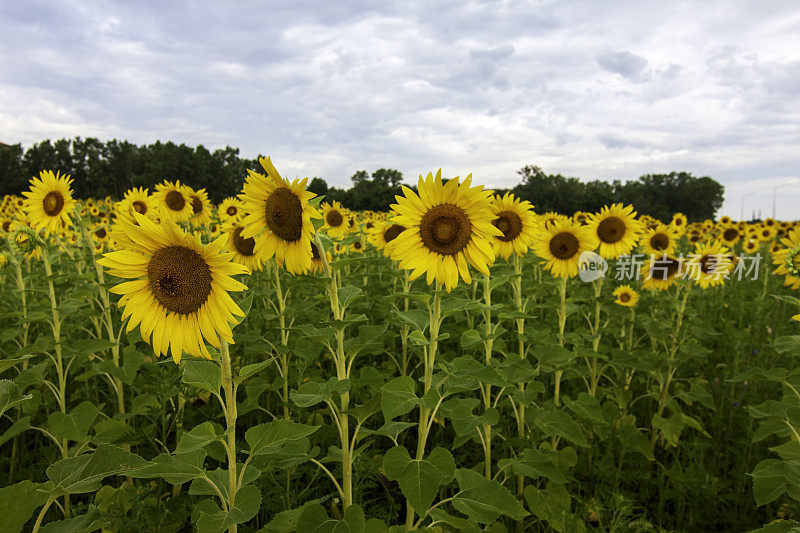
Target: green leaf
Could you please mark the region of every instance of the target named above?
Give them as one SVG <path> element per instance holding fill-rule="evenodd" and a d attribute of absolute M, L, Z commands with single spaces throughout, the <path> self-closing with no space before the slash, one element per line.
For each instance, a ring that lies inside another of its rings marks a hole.
<path fill-rule="evenodd" d="M 221 438 L 225 433 L 218 432 L 212 423 L 207 421 L 200 424 L 182 435 L 174 453 L 177 454 L 183 454 L 196 451 Z"/>
<path fill-rule="evenodd" d="M 339 302 L 342 308 L 346 308 L 361 295 L 363 291 L 359 288 L 352 285 L 348 285 L 339 289 L 338 296 Z"/>
<path fill-rule="evenodd" d="M 568 531 L 565 527 L 567 519 L 570 515 L 570 508 L 571 500 L 569 494 L 563 485 L 552 483 L 548 483 L 547 487 L 542 490 L 532 485 L 525 486 L 524 497 L 532 514 L 538 518 L 549 522 L 552 528 L 559 532 Z"/>
<path fill-rule="evenodd" d="M 150 463 L 135 471 L 128 474 L 132 477 L 141 478 L 148 478 L 161 477 L 167 482 L 173 485 L 179 485 L 204 476 L 204 462 L 207 455 L 205 450 L 199 449 L 192 452 L 174 455 L 166 454 L 162 454 L 154 458 Z"/>
<path fill-rule="evenodd" d="M 10 408 L 32 398 L 32 394 L 24 395 L 18 384 L 12 381 L 3 379 L 4 380 L 0 380 L 0 416 Z"/>
<path fill-rule="evenodd" d="M 0 373 L 1 373 L 14 366 L 22 363 L 32 358 L 34 356 L 31 354 L 27 354 L 20 357 L 11 358 L 7 358 L 0 360 Z"/>
<path fill-rule="evenodd" d="M 90 506 L 89 511 L 85 514 L 71 518 L 49 523 L 40 528 L 40 533 L 91 533 L 110 525 L 111 521 L 107 514 L 103 512 L 95 506 Z"/>
<path fill-rule="evenodd" d="M 544 477 L 554 482 L 563 484 L 567 482 L 567 479 L 558 467 L 553 456 L 543 451 L 529 448 L 524 450 L 520 457 L 509 459 L 503 459 L 498 462 L 498 466 L 502 468 L 509 464 L 514 475 L 521 475 L 536 479 Z"/>
<path fill-rule="evenodd" d="M 565 412 L 553 409 L 538 409 L 535 414 L 535 425 L 544 432 L 546 436 L 560 436 L 582 447 L 588 447 L 588 443 L 582 428 L 570 415 Z"/>
<path fill-rule="evenodd" d="M 250 377 L 256 374 L 268 366 L 272 363 L 272 359 L 264 361 L 257 363 L 247 365 L 241 368 L 236 378 L 234 378 L 234 382 L 238 385 Z"/>
<path fill-rule="evenodd" d="M 413 327 L 415 331 L 423 331 L 428 327 L 430 318 L 429 314 L 427 311 L 420 309 L 413 309 L 408 311 L 394 311 L 392 316 L 399 318 L 402 323 Z"/>
<path fill-rule="evenodd" d="M 2 525 L 1 529 L 5 533 L 20 533 L 36 509 L 44 505 L 48 498 L 46 493 L 38 490 L 43 484 L 34 483 L 27 480 L 0 489 L 0 509 L 14 511 L 3 513 Z"/>
<path fill-rule="evenodd" d="M 312 426 L 293 422 L 289 420 L 278 419 L 274 421 L 249 428 L 245 434 L 245 439 L 250 448 L 249 454 L 254 455 L 260 455 L 277 452 L 284 446 L 288 444 L 299 440 L 315 432 L 320 426 Z"/>
<path fill-rule="evenodd" d="M 420 399 L 415 395 L 416 387 L 416 382 L 409 376 L 401 376 L 386 383 L 382 388 L 382 409 L 385 421 L 388 421 L 398 416 L 404 415 L 409 412 L 420 403 Z"/>
<path fill-rule="evenodd" d="M 95 354 L 106 351 L 116 344 L 106 339 L 98 338 L 93 338 L 91 339 L 84 339 L 70 340 L 70 347 L 76 352 L 80 353 Z"/>
<path fill-rule="evenodd" d="M 632 415 L 628 415 L 621 419 L 617 432 L 620 442 L 624 447 L 642 454 L 646 458 L 651 461 L 655 460 L 651 442 L 635 425 L 635 417 Z"/>
<path fill-rule="evenodd" d="M 187 384 L 215 394 L 218 394 L 222 384 L 222 375 L 220 366 L 215 362 L 197 358 L 185 358 L 184 369 L 182 381 Z"/>
<path fill-rule="evenodd" d="M 24 416 L 18 420 L 13 423 L 11 427 L 4 432 L 0 437 L 0 445 L 4 444 L 4 443 L 13 438 L 22 432 L 31 427 L 30 423 L 31 417 L 29 416 Z"/>
<path fill-rule="evenodd" d="M 774 459 L 766 459 L 757 464 L 754 471 L 750 474 L 753 478 L 753 493 L 758 506 L 765 505 L 774 501 L 785 493 L 795 500 L 800 500 L 800 463 L 793 461 L 781 461 Z"/>
<path fill-rule="evenodd" d="M 460 490 L 453 498 L 453 506 L 460 512 L 468 516 L 471 521 L 486 524 L 494 523 L 501 514 L 516 520 L 520 520 L 528 515 L 515 496 L 510 493 L 507 489 L 494 480 L 490 480 L 478 473 L 467 469 L 460 469 L 455 472 L 455 477 L 458 482 Z"/>
<path fill-rule="evenodd" d="M 196 505 L 193 512 L 193 520 L 199 533 L 221 533 L 235 524 L 241 524 L 247 522 L 257 514 L 261 504 L 261 494 L 258 488 L 253 485 L 246 485 L 237 491 L 234 506 L 227 513 L 219 508 L 218 504 L 214 500 L 208 499 L 203 500 Z"/>
<path fill-rule="evenodd" d="M 47 490 L 51 495 L 86 493 L 96 491 L 100 486 L 102 479 L 109 476 L 130 473 L 141 469 L 149 463 L 137 455 L 107 444 L 101 443 L 92 453 L 60 460 L 46 469 L 46 475 L 53 484 Z"/>
<path fill-rule="evenodd" d="M 358 504 L 354 504 L 349 507 L 345 513 L 342 520 L 338 520 L 330 518 L 323 507 L 318 504 L 313 504 L 305 507 L 298 521 L 297 530 L 303 533 L 363 533 L 366 526 L 366 523 L 363 511 Z"/>
<path fill-rule="evenodd" d="M 334 393 L 343 394 L 349 391 L 350 387 L 350 379 L 340 380 L 335 378 L 331 378 L 325 383 L 312 381 L 304 383 L 295 391 L 290 391 L 290 397 L 294 403 L 300 407 L 309 407 L 326 401 L 332 397 Z"/>
<path fill-rule="evenodd" d="M 75 441 L 82 441 L 86 440 L 88 432 L 100 412 L 100 408 L 89 401 L 84 401 L 69 412 L 69 414 L 65 414 L 58 411 L 51 413 L 48 418 L 48 425 L 51 433 L 57 437 L 66 438 Z"/>
<path fill-rule="evenodd" d="M 430 507 L 438 491 L 439 486 L 447 483 L 452 480 L 455 470 L 455 463 L 451 454 L 442 448 L 435 448 L 427 459 L 419 460 L 412 459 L 405 448 L 400 445 L 388 450 L 384 456 L 383 463 L 383 469 L 388 479 L 398 482 L 403 494 L 419 515 L 423 515 Z"/>

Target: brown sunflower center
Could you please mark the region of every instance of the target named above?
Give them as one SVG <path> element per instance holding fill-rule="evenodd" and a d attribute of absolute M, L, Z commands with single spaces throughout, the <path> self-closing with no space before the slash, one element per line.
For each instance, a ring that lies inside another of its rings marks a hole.
<path fill-rule="evenodd" d="M 626 229 L 626 226 L 624 221 L 618 217 L 609 217 L 599 222 L 597 229 L 597 234 L 600 240 L 605 243 L 610 244 L 616 243 L 624 237 Z"/>
<path fill-rule="evenodd" d="M 655 233 L 650 239 L 650 246 L 655 250 L 660 251 L 665 250 L 669 247 L 670 241 L 669 237 L 663 233 Z"/>
<path fill-rule="evenodd" d="M 236 216 L 238 209 L 234 206 L 229 206 L 226 210 L 227 215 L 232 216 Z"/>
<path fill-rule="evenodd" d="M 288 188 L 282 187 L 276 189 L 270 194 L 265 203 L 265 214 L 267 226 L 275 235 L 284 240 L 290 242 L 294 242 L 301 238 L 302 230 L 302 207 L 299 197 Z"/>
<path fill-rule="evenodd" d="M 59 214 L 64 206 L 65 202 L 63 195 L 59 192 L 55 191 L 51 191 L 43 198 L 43 209 L 48 216 L 55 216 Z"/>
<path fill-rule="evenodd" d="M 192 195 L 191 198 L 192 206 L 193 210 L 193 214 L 196 215 L 202 212 L 203 210 L 203 205 L 202 201 L 199 196 L 195 195 Z"/>
<path fill-rule="evenodd" d="M 680 260 L 668 257 L 665 258 L 655 259 L 652 262 L 649 272 L 650 277 L 657 280 L 664 281 L 668 280 L 678 273 L 681 266 Z"/>
<path fill-rule="evenodd" d="M 362 244 L 360 241 L 356 241 L 353 246 L 355 250 L 361 250 L 362 248 Z"/>
<path fill-rule="evenodd" d="M 316 261 L 320 261 L 321 259 L 321 255 L 320 257 L 319 251 L 315 243 L 312 242 L 311 245 L 312 256 L 312 260 Z"/>
<path fill-rule="evenodd" d="M 424 214 L 420 222 L 420 237 L 424 245 L 429 251 L 443 255 L 454 255 L 462 251 L 470 241 L 472 225 L 466 213 L 459 207 L 453 204 L 446 203 L 432 207 Z"/>
<path fill-rule="evenodd" d="M 522 228 L 522 221 L 518 214 L 512 211 L 503 211 L 498 213 L 498 217 L 493 221 L 493 225 L 503 233 L 503 235 L 496 238 L 503 242 L 511 242 L 521 234 Z"/>
<path fill-rule="evenodd" d="M 254 251 L 255 241 L 253 237 L 248 238 L 244 238 L 240 235 L 243 228 L 237 226 L 232 235 L 233 243 L 238 253 L 244 256 L 254 256 Z"/>
<path fill-rule="evenodd" d="M 11 221 L 9 220 L 4 220 L 2 223 L 2 230 L 7 233 L 9 232 L 11 224 Z"/>
<path fill-rule="evenodd" d="M 178 314 L 185 315 L 198 311 L 207 300 L 211 292 L 212 286 L 212 278 L 210 268 L 203 258 L 195 251 L 184 246 L 172 245 L 158 250 L 153 254 L 147 268 L 149 288 L 160 304 L 164 306 L 167 310 Z"/>
<path fill-rule="evenodd" d="M 699 267 L 702 273 L 707 274 L 713 274 L 717 267 L 718 262 L 716 256 L 707 254 L 701 257 L 699 261 Z"/>
<path fill-rule="evenodd" d="M 403 226 L 398 224 L 394 224 L 385 230 L 383 235 L 384 239 L 387 243 L 390 242 L 399 236 L 406 228 Z"/>
<path fill-rule="evenodd" d="M 140 214 L 146 214 L 147 210 L 148 210 L 147 205 L 143 202 L 139 200 L 137 200 L 131 203 L 134 210 Z"/>
<path fill-rule="evenodd" d="M 732 241 L 738 238 L 739 233 L 737 229 L 735 228 L 727 228 L 723 233 L 723 238 L 727 241 Z"/>
<path fill-rule="evenodd" d="M 681 226 L 683 223 L 683 219 L 679 218 L 678 218 L 674 220 L 673 223 L 676 226 Z"/>
<path fill-rule="evenodd" d="M 341 213 L 337 210 L 330 210 L 326 215 L 326 223 L 331 227 L 336 227 L 340 226 L 343 222 L 343 217 Z"/>
<path fill-rule="evenodd" d="M 186 200 L 184 196 L 179 191 L 175 190 L 170 190 L 165 196 L 165 202 L 167 206 L 170 210 L 177 211 L 182 211 L 186 204 Z"/>
<path fill-rule="evenodd" d="M 107 233 L 106 229 L 104 228 L 100 228 L 95 231 L 95 235 L 99 238 L 102 239 L 106 237 Z"/>
<path fill-rule="evenodd" d="M 771 234 L 772 233 L 768 230 L 764 230 L 763 232 L 762 230 L 762 237 L 766 238 L 770 236 Z"/>
<path fill-rule="evenodd" d="M 365 228 L 368 229 L 372 229 L 374 227 L 373 223 L 368 221 L 365 225 Z"/>
<path fill-rule="evenodd" d="M 572 258 L 578 253 L 579 247 L 579 242 L 576 236 L 569 232 L 562 232 L 553 236 L 550 241 L 549 245 L 550 253 L 558 259 L 565 260 Z"/>
<path fill-rule="evenodd" d="M 626 303 L 630 301 L 631 300 L 631 296 L 629 293 L 625 292 L 624 292 L 620 294 L 619 298 L 621 302 Z"/>

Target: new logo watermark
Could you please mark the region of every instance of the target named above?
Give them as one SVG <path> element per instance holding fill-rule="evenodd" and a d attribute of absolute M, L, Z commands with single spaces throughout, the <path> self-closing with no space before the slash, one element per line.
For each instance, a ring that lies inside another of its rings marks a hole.
<path fill-rule="evenodd" d="M 608 267 L 607 261 L 598 254 L 591 251 L 583 251 L 579 257 L 579 261 L 578 265 L 579 269 L 578 273 L 581 280 L 585 282 L 591 282 L 604 277 Z"/>

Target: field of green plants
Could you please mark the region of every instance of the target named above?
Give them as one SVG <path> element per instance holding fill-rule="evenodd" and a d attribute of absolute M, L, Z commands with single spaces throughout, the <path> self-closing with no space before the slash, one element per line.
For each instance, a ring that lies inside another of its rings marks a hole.
<path fill-rule="evenodd" d="M 6 196 L 0 204 L 0 511 L 0 532 L 265 532 L 680 531 L 791 531 L 800 524 L 800 337 L 796 320 L 800 230 L 789 222 L 657 221 L 614 207 L 598 214 L 536 214 L 531 205 L 506 204 L 462 180 L 422 180 L 388 213 L 352 213 L 305 192 L 305 182 L 283 181 L 267 160 L 263 176 L 252 171 L 241 195 L 217 207 L 183 184 L 168 184 L 158 192 L 134 191 L 123 199 L 75 200 L 61 177 L 36 179 L 24 197 Z M 609 261 L 605 276 L 588 282 L 578 275 L 578 252 L 595 250 Z M 650 259 L 633 278 L 620 279 L 631 253 L 645 253 L 650 246 L 665 252 L 662 277 Z M 671 269 L 688 263 L 699 253 L 701 273 Z"/>

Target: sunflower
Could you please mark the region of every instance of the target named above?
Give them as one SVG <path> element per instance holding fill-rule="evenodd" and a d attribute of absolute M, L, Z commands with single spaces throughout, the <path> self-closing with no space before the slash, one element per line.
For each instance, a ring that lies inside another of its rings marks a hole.
<path fill-rule="evenodd" d="M 767 218 L 763 221 L 763 225 L 767 227 L 773 228 L 778 225 L 777 224 L 776 220 L 772 218 Z"/>
<path fill-rule="evenodd" d="M 594 233 L 586 226 L 578 226 L 568 219 L 563 219 L 541 227 L 533 242 L 533 249 L 538 256 L 545 260 L 545 268 L 557 277 L 570 278 L 578 274 L 578 268 L 579 258 L 582 252 L 593 250 L 597 247 L 597 241 Z"/>
<path fill-rule="evenodd" d="M 687 217 L 682 213 L 674 213 L 673 217 L 670 225 L 681 235 L 683 234 L 687 225 Z"/>
<path fill-rule="evenodd" d="M 115 286 L 110 292 L 122 295 L 119 305 L 124 307 L 122 318 L 130 317 L 127 327 L 129 332 L 139 325 L 142 338 L 151 345 L 159 356 L 170 353 L 175 363 L 179 362 L 183 352 L 198 357 L 210 357 L 205 341 L 219 349 L 220 339 L 233 344 L 231 324 L 236 324 L 244 314 L 227 292 L 245 290 L 246 286 L 236 280 L 231 276 L 248 273 L 247 267 L 231 261 L 233 254 L 223 250 L 227 236 L 223 236 L 205 246 L 170 220 L 158 224 L 135 212 L 136 225 L 124 221 L 124 230 L 135 249 L 106 253 L 98 263 L 108 268 L 110 274 L 131 280 Z"/>
<path fill-rule="evenodd" d="M 703 234 L 698 231 L 691 231 L 688 235 L 688 239 L 689 243 L 694 244 L 699 242 L 704 239 L 703 238 Z"/>
<path fill-rule="evenodd" d="M 646 289 L 663 291 L 670 287 L 685 274 L 683 260 L 669 255 L 665 254 L 660 256 L 651 255 L 644 263 L 642 268 L 645 274 L 642 286 Z"/>
<path fill-rule="evenodd" d="M 91 235 L 95 243 L 104 243 L 108 241 L 110 236 L 107 225 L 102 223 L 91 227 L 89 232 Z"/>
<path fill-rule="evenodd" d="M 732 223 L 732 220 L 730 216 L 725 215 L 721 217 L 720 216 L 719 223 L 722 225 L 728 225 Z"/>
<path fill-rule="evenodd" d="M 153 201 L 150 196 L 147 189 L 143 188 L 132 188 L 126 192 L 123 198 L 117 205 L 117 211 L 123 216 L 133 217 L 133 212 L 152 217 L 154 209 Z"/>
<path fill-rule="evenodd" d="M 71 224 L 69 214 L 74 208 L 76 203 L 72 196 L 71 186 L 72 180 L 68 175 L 55 174 L 51 171 L 41 171 L 39 177 L 30 179 L 31 189 L 23 193 L 24 198 L 24 208 L 33 228 L 38 231 L 44 230 L 46 235 L 54 233 Z"/>
<path fill-rule="evenodd" d="M 156 186 L 156 191 L 153 196 L 162 218 L 177 222 L 183 222 L 188 220 L 193 214 L 192 202 L 188 196 L 187 188 L 178 181 L 174 182 L 166 181 Z"/>
<path fill-rule="evenodd" d="M 350 251 L 354 253 L 360 254 L 364 252 L 364 245 L 361 239 L 354 241 L 350 246 Z"/>
<path fill-rule="evenodd" d="M 495 253 L 507 260 L 512 254 L 522 255 L 526 253 L 536 234 L 537 228 L 536 216 L 530 203 L 516 198 L 513 194 L 507 193 L 502 197 L 494 196 L 492 200 L 492 210 L 495 217 L 492 224 L 501 231 L 502 235 L 496 237 L 492 240 Z"/>
<path fill-rule="evenodd" d="M 218 208 L 217 213 L 220 220 L 226 222 L 233 220 L 238 220 L 242 215 L 242 203 L 235 197 L 230 197 L 225 199 L 224 199 Z"/>
<path fill-rule="evenodd" d="M 344 238 L 349 230 L 348 217 L 346 212 L 338 201 L 333 201 L 333 204 L 322 204 L 323 218 L 325 222 L 324 228 L 329 236 L 333 238 L 340 239 Z"/>
<path fill-rule="evenodd" d="M 9 233 L 11 228 L 12 220 L 11 218 L 3 217 L 1 218 L 0 219 L 0 234 L 7 234 Z"/>
<path fill-rule="evenodd" d="M 728 257 L 729 249 L 717 240 L 712 242 L 698 243 L 693 254 L 687 264 L 687 276 L 703 289 L 722 284 L 731 271 L 732 264 Z"/>
<path fill-rule="evenodd" d="M 785 238 L 781 239 L 780 244 L 784 246 L 778 250 L 773 250 L 772 255 L 773 264 L 777 266 L 773 273 L 777 275 L 781 275 L 785 276 L 784 285 L 788 286 L 793 289 L 800 288 L 800 276 L 795 273 L 800 270 L 800 255 L 795 252 L 800 246 L 800 228 L 793 228 Z"/>
<path fill-rule="evenodd" d="M 642 226 L 636 218 L 636 213 L 631 206 L 624 206 L 620 203 L 604 206 L 598 214 L 589 214 L 587 227 L 593 232 L 599 242 L 599 254 L 606 259 L 612 259 L 630 252 L 636 245 L 638 236 L 642 231 Z"/>
<path fill-rule="evenodd" d="M 310 246 L 311 248 L 312 262 L 310 270 L 313 272 L 324 272 L 324 264 L 323 260 L 315 243 L 311 241 Z M 329 262 L 331 260 L 331 256 L 329 252 L 326 252 L 327 258 Z"/>
<path fill-rule="evenodd" d="M 560 221 L 569 220 L 569 217 L 553 212 L 548 212 L 538 216 L 538 222 L 541 228 L 546 229 L 550 226 Z"/>
<path fill-rule="evenodd" d="M 639 294 L 628 285 L 623 285 L 616 288 L 612 293 L 616 298 L 615 303 L 624 307 L 634 307 L 637 303 L 639 299 Z"/>
<path fill-rule="evenodd" d="M 720 236 L 724 244 L 728 246 L 732 246 L 738 242 L 741 236 L 741 230 L 736 226 L 726 226 L 722 231 Z"/>
<path fill-rule="evenodd" d="M 239 198 L 243 202 L 244 218 L 242 222 L 243 229 L 240 235 L 243 238 L 255 237 L 255 253 L 261 256 L 261 261 L 266 261 L 274 256 L 279 266 L 285 265 L 288 271 L 294 273 L 303 273 L 311 267 L 310 243 L 315 232 L 311 218 L 321 218 L 318 210 L 308 202 L 317 195 L 306 190 L 307 178 L 291 182 L 281 177 L 273 165 L 270 158 L 260 157 L 259 162 L 268 174 L 264 175 L 248 169 L 248 177 Z"/>
<path fill-rule="evenodd" d="M 758 239 L 762 242 L 768 242 L 774 239 L 776 235 L 776 229 L 774 225 L 770 226 L 765 225 L 758 230 L 756 234 Z"/>
<path fill-rule="evenodd" d="M 375 224 L 368 234 L 368 241 L 376 248 L 382 251 L 385 257 L 390 257 L 391 243 L 406 229 L 404 226 L 388 221 L 377 222 L 376 220 Z"/>
<path fill-rule="evenodd" d="M 195 191 L 188 187 L 188 197 L 190 201 L 192 209 L 192 214 L 189 220 L 190 224 L 194 227 L 202 227 L 211 221 L 212 211 L 212 206 L 205 188 Z"/>
<path fill-rule="evenodd" d="M 584 212 L 580 211 L 576 211 L 573 215 L 572 218 L 574 222 L 575 223 L 579 225 L 585 225 L 588 221 L 588 214 Z"/>
<path fill-rule="evenodd" d="M 750 254 L 754 253 L 758 251 L 760 247 L 759 241 L 755 239 L 751 239 L 746 242 L 743 246 L 744 251 Z"/>
<path fill-rule="evenodd" d="M 262 264 L 261 258 L 255 252 L 255 241 L 254 237 L 244 238 L 240 235 L 244 227 L 234 222 L 225 225 L 222 231 L 229 236 L 228 237 L 225 248 L 228 252 L 233 253 L 233 260 L 245 266 L 252 272 L 261 270 Z"/>
<path fill-rule="evenodd" d="M 670 226 L 659 223 L 654 227 L 643 234 L 639 242 L 644 251 L 648 254 L 654 255 L 673 254 L 679 238 L 679 234 Z"/>
<path fill-rule="evenodd" d="M 471 187 L 472 177 L 471 173 L 462 183 L 457 176 L 443 183 L 440 168 L 435 177 L 430 173 L 424 178 L 420 175 L 418 182 L 418 194 L 403 185 L 403 196 L 396 196 L 397 204 L 391 205 L 396 214 L 392 219 L 394 223 L 407 228 L 394 239 L 391 248 L 391 257 L 399 261 L 401 268 L 411 270 L 410 279 L 415 279 L 425 273 L 429 285 L 435 280 L 444 285 L 448 292 L 456 287 L 460 278 L 470 284 L 469 264 L 486 275 L 495 258 L 491 238 L 503 234 L 492 224 L 491 191 L 483 190 L 483 186 Z"/>

